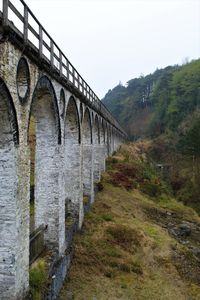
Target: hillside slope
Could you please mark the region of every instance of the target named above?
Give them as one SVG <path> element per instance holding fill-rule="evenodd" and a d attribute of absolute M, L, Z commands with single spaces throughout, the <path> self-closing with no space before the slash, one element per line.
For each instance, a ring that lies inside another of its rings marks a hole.
<path fill-rule="evenodd" d="M 124 145 L 118 153 L 107 161 L 107 171 L 103 176 L 102 183 L 98 186 L 102 189 L 98 193 L 91 212 L 86 217 L 82 232 L 75 237 L 75 253 L 69 277 L 60 295 L 60 299 L 90 300 L 131 300 L 135 299 L 140 300 L 173 300 L 200 299 L 200 234 L 200 219 L 193 210 L 176 201 L 171 195 L 169 187 L 162 180 L 147 158 L 148 153 L 151 142 L 146 141 L 130 145 Z"/>
<path fill-rule="evenodd" d="M 157 70 L 152 74 L 129 80 L 126 87 L 120 84 L 109 91 L 102 100 L 104 103 L 127 131 L 131 138 L 135 138 L 148 135 L 153 136 L 159 135 L 168 129 L 173 131 L 180 127 L 190 116 L 196 113 L 199 117 L 200 95 L 200 58 L 199 60 L 195 60 L 182 66 L 169 66 L 163 69 Z"/>

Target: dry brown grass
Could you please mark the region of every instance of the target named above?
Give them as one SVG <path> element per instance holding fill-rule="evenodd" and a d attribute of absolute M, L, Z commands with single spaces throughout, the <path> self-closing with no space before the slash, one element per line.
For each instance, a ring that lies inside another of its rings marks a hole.
<path fill-rule="evenodd" d="M 113 186 L 110 181 L 110 175 L 105 172 L 102 183 L 104 188 L 97 196 L 91 212 L 87 215 L 85 219 L 82 233 L 77 235 L 75 241 L 75 256 L 72 265 L 69 277 L 60 295 L 61 299 L 67 300 L 66 291 L 72 291 L 75 300 L 93 300 L 93 298 L 100 300 L 172 300 L 200 299 L 200 286 L 196 283 L 190 281 L 182 276 L 172 257 L 172 249 L 176 248 L 176 253 L 184 251 L 183 247 L 177 245 L 177 241 L 169 235 L 167 230 L 161 226 L 147 215 L 147 208 L 165 209 L 178 211 L 182 209 L 184 213 L 192 218 L 198 218 L 194 212 L 186 207 L 179 206 L 173 199 L 166 208 L 166 202 L 155 202 L 136 189 L 128 190 L 123 187 Z M 128 153 L 135 153 L 130 158 L 137 156 L 141 150 L 139 145 L 135 151 L 132 146 Z M 127 145 L 125 145 L 115 157 L 120 157 L 122 164 L 123 151 L 127 152 Z"/>

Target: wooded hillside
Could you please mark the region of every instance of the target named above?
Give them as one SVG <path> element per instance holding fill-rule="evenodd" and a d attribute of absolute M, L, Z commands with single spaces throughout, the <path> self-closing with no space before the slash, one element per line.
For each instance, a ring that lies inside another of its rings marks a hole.
<path fill-rule="evenodd" d="M 115 87 L 107 93 L 102 101 L 120 122 L 132 139 L 143 136 L 158 136 L 167 130 L 183 132 L 188 129 L 192 125 L 193 121 L 200 117 L 199 106 L 200 108 L 200 59 L 181 66 L 169 66 L 163 69 L 157 70 L 152 74 L 129 80 L 126 87 L 120 84 Z"/>

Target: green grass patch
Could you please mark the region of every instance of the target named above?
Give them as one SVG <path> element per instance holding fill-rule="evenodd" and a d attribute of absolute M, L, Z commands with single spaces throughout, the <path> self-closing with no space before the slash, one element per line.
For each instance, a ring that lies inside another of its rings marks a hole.
<path fill-rule="evenodd" d="M 109 214 L 105 214 L 101 215 L 101 217 L 104 221 L 109 222 L 113 221 L 113 216 Z"/>
<path fill-rule="evenodd" d="M 44 296 L 45 288 L 48 282 L 48 276 L 47 271 L 45 267 L 45 263 L 44 261 L 40 259 L 30 270 L 29 277 L 30 289 L 33 300 L 42 300 Z"/>
<path fill-rule="evenodd" d="M 161 230 L 160 230 L 153 225 L 148 223 L 144 225 L 144 230 L 147 235 L 154 240 L 154 241 L 158 247 L 161 247 L 162 246 L 164 242 L 164 238 L 161 234 Z"/>

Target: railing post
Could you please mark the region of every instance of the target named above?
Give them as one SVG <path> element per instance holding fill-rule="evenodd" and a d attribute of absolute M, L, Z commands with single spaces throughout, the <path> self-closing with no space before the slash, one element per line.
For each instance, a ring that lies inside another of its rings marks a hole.
<path fill-rule="evenodd" d="M 71 76 L 73 76 L 72 81 L 73 79 L 73 84 L 75 87 L 75 71 L 73 67 L 71 68 L 73 68 L 72 71 L 73 75 Z"/>
<path fill-rule="evenodd" d="M 43 32 L 41 24 L 39 27 L 39 57 L 42 58 L 43 52 Z"/>
<path fill-rule="evenodd" d="M 9 0 L 3 0 L 3 26 L 7 26 L 8 24 L 8 12 Z"/>
<path fill-rule="evenodd" d="M 80 75 L 78 73 L 78 89 L 80 92 Z"/>
<path fill-rule="evenodd" d="M 67 74 L 67 80 L 69 80 L 69 62 L 67 58 L 66 59 Z"/>
<path fill-rule="evenodd" d="M 51 51 L 50 56 L 51 67 L 54 67 L 54 44 L 52 38 L 50 42 L 50 47 Z"/>
<path fill-rule="evenodd" d="M 59 68 L 60 76 L 62 76 L 62 66 L 63 68 L 62 59 L 62 53 L 63 52 L 59 51 Z"/>
<path fill-rule="evenodd" d="M 28 8 L 25 4 L 24 7 L 24 33 L 23 31 L 24 35 L 24 43 L 26 44 L 28 40 Z"/>

